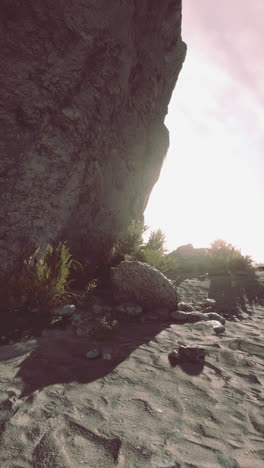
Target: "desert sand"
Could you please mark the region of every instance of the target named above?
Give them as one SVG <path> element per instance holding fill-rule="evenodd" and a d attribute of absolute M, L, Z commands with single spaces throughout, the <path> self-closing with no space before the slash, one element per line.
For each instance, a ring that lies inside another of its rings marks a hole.
<path fill-rule="evenodd" d="M 206 322 L 178 325 L 150 316 L 142 324 L 135 320 L 118 329 L 111 340 L 100 344 L 101 351 L 111 352 L 111 360 L 98 359 L 88 360 L 84 354 L 96 345 L 87 338 L 74 335 L 72 329 L 47 331 L 39 338 L 0 347 L 0 468 L 73 468 L 77 467 L 98 468 L 122 467 L 127 468 L 262 468 L 264 464 L 264 427 L 263 390 L 264 376 L 263 357 L 264 307 L 256 307 L 253 315 L 240 322 L 227 321 L 225 334 L 216 336 Z M 205 365 L 198 368 L 193 365 L 171 365 L 168 359 L 168 352 L 182 344 L 202 346 L 206 349 Z M 186 280 L 178 289 L 181 300 L 199 303 L 208 296 L 208 281 Z"/>

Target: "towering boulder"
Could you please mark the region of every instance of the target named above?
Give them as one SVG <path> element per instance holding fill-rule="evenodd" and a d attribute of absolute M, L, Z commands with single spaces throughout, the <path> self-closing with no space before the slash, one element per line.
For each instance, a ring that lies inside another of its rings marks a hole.
<path fill-rule="evenodd" d="M 181 38 L 181 0 L 37 0 L 23 2 L 19 0 L 0 0 L 0 189 L 0 270 L 12 271 L 23 257 L 39 246 L 45 246 L 48 241 L 66 240 L 77 259 L 93 258 L 105 251 L 132 219 L 142 216 L 152 188 L 158 178 L 169 140 L 164 121 L 171 95 L 185 57 L 186 47 Z"/>

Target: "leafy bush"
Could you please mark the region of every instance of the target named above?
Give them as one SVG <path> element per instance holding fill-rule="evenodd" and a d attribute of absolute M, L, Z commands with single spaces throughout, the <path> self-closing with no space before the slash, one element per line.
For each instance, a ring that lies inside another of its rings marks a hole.
<path fill-rule="evenodd" d="M 111 256 L 112 260 L 119 259 L 138 260 L 142 260 L 143 256 L 143 249 L 144 245 L 143 236 L 144 232 L 148 229 L 144 224 L 138 221 L 132 221 L 127 230 L 127 231 L 122 234 L 119 239 L 114 245 L 112 249 Z"/>
<path fill-rule="evenodd" d="M 70 284 L 69 275 L 73 260 L 68 247 L 63 243 L 60 242 L 57 246 L 49 243 L 41 254 L 39 248 L 25 261 L 20 272 L 7 279 L 2 275 L 1 280 L 1 284 L 6 286 L 1 288 L 0 293 L 1 306 L 0 311 L 2 330 L 2 334 L 9 332 L 11 333 L 14 328 L 36 327 L 40 328 L 49 324 L 53 316 L 55 307 L 62 304 L 66 303 L 70 294 Z"/>
<path fill-rule="evenodd" d="M 232 272 L 243 271 L 247 271 L 253 269 L 253 263 L 252 259 L 248 256 L 243 256 L 240 250 L 236 249 L 233 245 L 221 239 L 218 239 L 211 244 L 208 255 L 208 268 L 210 273 Z"/>
<path fill-rule="evenodd" d="M 162 255 L 166 251 L 164 247 L 165 242 L 166 238 L 165 234 L 159 229 L 155 231 L 151 231 L 149 238 L 144 248 L 151 251 L 157 251 L 161 253 Z"/>

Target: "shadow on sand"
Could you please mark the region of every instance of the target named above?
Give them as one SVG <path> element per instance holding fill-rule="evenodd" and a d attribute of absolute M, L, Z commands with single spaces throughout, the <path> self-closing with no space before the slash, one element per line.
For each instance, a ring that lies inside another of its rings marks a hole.
<path fill-rule="evenodd" d="M 20 368 L 16 376 L 21 378 L 24 384 L 22 396 L 26 396 L 39 389 L 54 384 L 77 382 L 82 383 L 88 383 L 103 377 L 112 371 L 121 363 L 137 348 L 153 339 L 162 331 L 171 325 L 172 320 L 147 320 L 142 324 L 135 320 L 120 322 L 109 338 L 103 341 L 97 341 L 87 337 L 80 337 L 63 330 L 57 330 L 29 342 L 0 347 L 0 360 L 2 361 L 27 354 L 24 360 L 18 364 Z M 111 361 L 102 358 L 92 359 L 87 359 L 85 355 L 91 348 L 96 348 L 104 352 L 110 352 L 112 356 Z M 185 371 L 195 376 L 196 372 L 187 366 Z"/>
<path fill-rule="evenodd" d="M 259 304 L 264 306 L 264 286 L 261 284 L 253 271 L 243 272 L 235 274 L 216 274 L 210 276 L 210 285 L 208 297 L 216 300 L 216 306 L 217 312 L 228 318 L 232 319 L 232 317 L 241 315 L 241 311 L 251 314 L 255 305 Z"/>

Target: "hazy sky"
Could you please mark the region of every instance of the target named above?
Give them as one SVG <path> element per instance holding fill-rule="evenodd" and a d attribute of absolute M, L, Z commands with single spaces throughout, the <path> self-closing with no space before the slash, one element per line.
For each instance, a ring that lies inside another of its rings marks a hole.
<path fill-rule="evenodd" d="M 145 215 L 145 223 L 153 229 L 161 228 L 167 236 L 167 249 L 172 250 L 183 244 L 191 243 L 196 247 L 207 247 L 215 239 L 222 238 L 241 249 L 242 253 L 251 255 L 255 261 L 264 262 L 264 61 L 263 57 L 264 37 L 264 0 L 221 0 L 221 2 L 209 0 L 183 0 L 183 38 L 188 47 L 187 56 L 171 101 L 166 123 L 170 131 L 170 147 L 158 182 L 154 188 Z"/>

